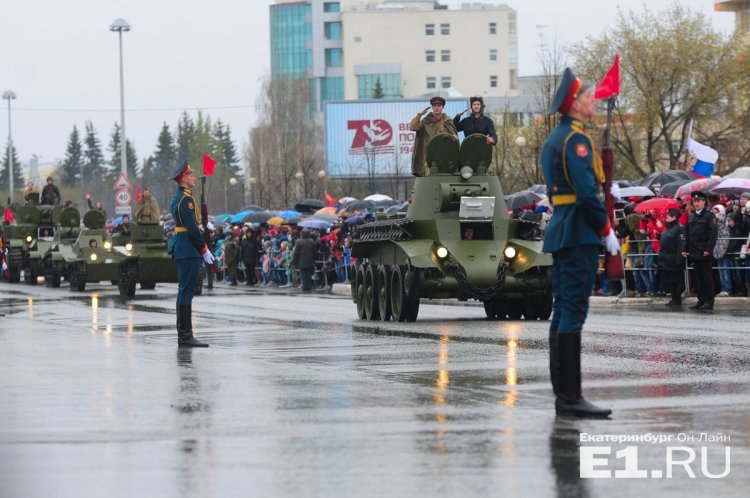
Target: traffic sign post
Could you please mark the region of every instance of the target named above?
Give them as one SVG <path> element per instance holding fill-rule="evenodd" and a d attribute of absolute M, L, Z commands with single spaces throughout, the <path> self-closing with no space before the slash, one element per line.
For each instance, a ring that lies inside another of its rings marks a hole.
<path fill-rule="evenodd" d="M 115 191 L 115 197 L 114 195 L 116 206 L 115 212 L 119 215 L 126 214 L 131 215 L 131 194 L 127 187 L 125 186 Z M 125 185 L 129 185 L 126 178 L 122 174 L 120 178 L 125 179 L 126 182 Z"/>

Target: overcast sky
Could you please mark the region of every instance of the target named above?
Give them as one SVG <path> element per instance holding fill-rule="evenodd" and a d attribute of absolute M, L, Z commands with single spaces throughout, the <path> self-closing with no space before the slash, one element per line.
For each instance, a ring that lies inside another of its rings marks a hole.
<path fill-rule="evenodd" d="M 270 72 L 268 0 L 1 0 L 0 5 L 0 93 L 11 88 L 19 97 L 12 102 L 12 129 L 15 145 L 23 163 L 36 153 L 43 163 L 64 157 L 67 140 L 74 124 L 82 131 L 86 120 L 94 122 L 105 150 L 115 121 L 119 121 L 119 66 L 117 34 L 108 30 L 115 18 L 125 18 L 133 29 L 123 35 L 125 78 L 126 133 L 136 146 L 139 161 L 153 152 L 163 121 L 174 129 L 183 109 L 195 116 L 198 108 L 230 125 L 238 148 L 244 147 L 248 130 L 263 116 L 256 116 L 254 105 L 259 93 L 260 81 Z M 506 3 L 518 11 L 520 76 L 536 74 L 541 30 L 547 40 L 568 43 L 583 40 L 586 34 L 597 35 L 615 22 L 618 6 L 625 10 L 642 10 L 643 1 L 578 0 L 574 4 L 557 0 L 508 0 L 504 2 L 485 0 L 485 3 Z M 712 0 L 681 0 L 682 4 L 706 14 L 716 29 L 728 32 L 733 28 L 734 14 L 713 12 Z M 7 101 L 0 102 L 0 143 L 5 145 L 8 133 Z M 672 0 L 648 0 L 649 8 L 656 11 L 668 8 Z M 462 1 L 442 1 L 457 7 Z"/>

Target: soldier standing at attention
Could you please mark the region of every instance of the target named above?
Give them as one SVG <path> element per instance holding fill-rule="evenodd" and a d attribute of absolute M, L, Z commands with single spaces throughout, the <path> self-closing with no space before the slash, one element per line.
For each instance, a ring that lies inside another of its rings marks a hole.
<path fill-rule="evenodd" d="M 178 333 L 178 346 L 195 347 L 208 347 L 209 345 L 194 338 L 192 326 L 192 300 L 198 281 L 200 267 L 204 262 L 210 265 L 215 260 L 204 241 L 199 228 L 201 214 L 190 189 L 195 187 L 197 179 L 188 162 L 184 161 L 171 178 L 178 184 L 178 188 L 172 200 L 171 207 L 171 212 L 176 225 L 174 235 L 170 240 L 169 252 L 178 263 L 177 329 Z"/>
<path fill-rule="evenodd" d="M 426 163 L 427 155 L 427 146 L 429 142 L 435 135 L 447 133 L 453 136 L 453 140 L 457 142 L 458 138 L 456 129 L 452 119 L 443 112 L 446 101 L 443 97 L 437 96 L 430 99 L 430 106 L 418 113 L 412 120 L 410 124 L 410 130 L 416 132 L 415 136 L 414 149 L 412 157 L 412 171 L 413 175 L 419 177 L 429 175 L 429 167 Z M 432 108 L 432 112 L 428 113 Z"/>
<path fill-rule="evenodd" d="M 596 113 L 593 91 L 566 68 L 548 113 L 559 112 L 562 116 L 559 123 L 549 136 L 542 149 L 541 162 L 554 213 L 545 233 L 543 250 L 553 255 L 552 286 L 554 316 L 551 322 L 549 335 L 551 380 L 556 398 L 555 406 L 557 415 L 584 417 L 608 417 L 612 410 L 597 407 L 583 398 L 581 386 L 581 332 L 587 315 L 589 298 L 593 288 L 598 266 L 599 251 L 603 235 L 608 249 L 620 246 L 609 224 L 604 202 L 603 184 L 605 180 L 603 166 L 592 139 L 584 130 L 584 122 L 591 120 Z"/>

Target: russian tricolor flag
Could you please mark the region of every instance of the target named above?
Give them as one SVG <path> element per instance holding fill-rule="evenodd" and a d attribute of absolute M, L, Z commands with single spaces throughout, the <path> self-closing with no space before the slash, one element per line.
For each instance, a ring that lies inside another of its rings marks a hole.
<path fill-rule="evenodd" d="M 695 176 L 700 178 L 705 177 L 710 177 L 714 170 L 714 165 L 718 158 L 718 152 L 714 149 L 690 139 L 688 141 L 687 150 L 695 157 L 696 161 L 692 168 L 692 172 Z"/>

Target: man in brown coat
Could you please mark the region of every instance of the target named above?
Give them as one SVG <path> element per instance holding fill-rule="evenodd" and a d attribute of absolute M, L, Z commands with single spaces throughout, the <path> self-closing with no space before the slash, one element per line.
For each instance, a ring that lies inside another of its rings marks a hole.
<path fill-rule="evenodd" d="M 135 209 L 135 213 L 136 221 L 140 223 L 156 223 L 159 221 L 160 211 L 158 204 L 151 194 L 150 188 L 145 187 L 141 197 L 137 203 Z"/>
<path fill-rule="evenodd" d="M 447 133 L 453 136 L 454 141 L 458 140 L 457 131 L 452 119 L 448 115 L 443 112 L 445 104 L 445 98 L 436 96 L 430 99 L 431 106 L 418 113 L 412 120 L 410 124 L 410 130 L 416 132 L 414 147 L 412 158 L 412 174 L 415 176 L 425 176 L 429 175 L 429 167 L 426 163 L 426 153 L 427 145 L 432 138 L 439 134 Z M 426 113 L 432 109 L 429 114 Z"/>

